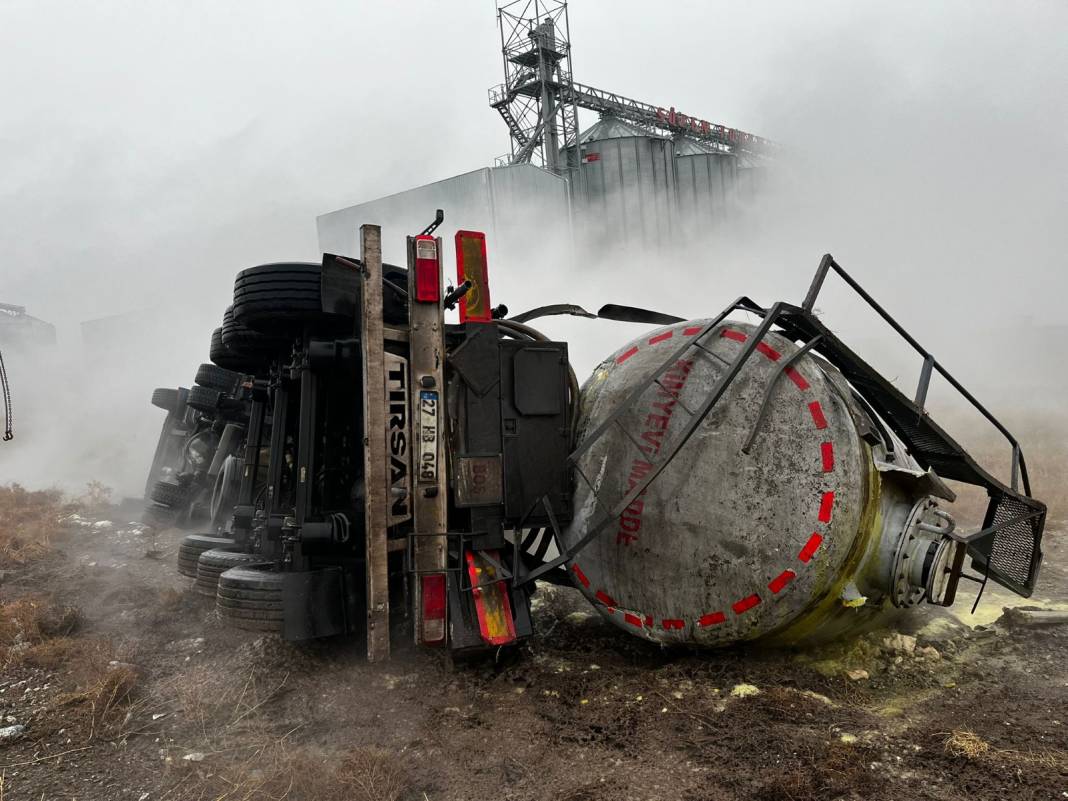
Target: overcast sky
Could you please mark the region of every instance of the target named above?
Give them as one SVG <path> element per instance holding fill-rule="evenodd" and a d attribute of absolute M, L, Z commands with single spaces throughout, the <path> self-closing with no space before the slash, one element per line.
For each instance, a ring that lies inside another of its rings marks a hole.
<path fill-rule="evenodd" d="M 93 2 L 1 1 L 0 6 L 0 239 L 4 247 L 2 300 L 25 304 L 47 319 L 86 318 L 127 310 L 160 294 L 191 293 L 191 276 L 218 278 L 212 289 L 224 291 L 235 269 L 263 259 L 315 256 L 315 214 L 490 163 L 508 148 L 505 128 L 486 102 L 486 88 L 502 79 L 493 2 Z M 998 254 L 1027 256 L 1041 238 L 1059 243 L 1042 255 L 1064 254 L 1068 139 L 1068 5 L 1063 2 L 913 2 L 648 3 L 575 0 L 570 7 L 576 79 L 773 137 L 820 166 L 828 182 L 889 223 L 874 248 L 908 249 L 908 232 L 938 240 L 941 207 L 957 222 L 962 205 L 973 218 L 971 242 L 954 226 L 938 246 L 960 271 L 1004 229 L 1026 241 L 999 239 Z M 1055 314 L 1064 262 L 1052 263 L 1017 258 L 1012 275 L 1029 277 L 1039 291 L 1037 310 Z M 887 193 L 915 192 L 915 212 L 880 207 Z M 811 234 L 821 249 L 834 249 L 832 220 Z"/>
<path fill-rule="evenodd" d="M 199 297 L 217 320 L 237 269 L 264 261 L 316 258 L 315 215 L 485 165 L 509 148 L 506 129 L 486 101 L 486 88 L 503 80 L 493 2 L 156 2 L 0 0 L 0 297 L 59 325 L 61 336 L 77 337 L 76 322 L 166 303 L 187 309 Z M 722 260 L 690 267 L 669 298 L 687 315 L 718 309 L 741 280 L 796 298 L 821 253 L 831 250 L 914 321 L 953 340 L 947 325 L 988 326 L 998 320 L 1064 323 L 1068 210 L 1068 2 L 1040 2 L 667 2 L 574 0 L 570 8 L 575 79 L 776 139 L 792 154 L 783 192 L 770 200 L 762 227 L 744 229 Z"/>

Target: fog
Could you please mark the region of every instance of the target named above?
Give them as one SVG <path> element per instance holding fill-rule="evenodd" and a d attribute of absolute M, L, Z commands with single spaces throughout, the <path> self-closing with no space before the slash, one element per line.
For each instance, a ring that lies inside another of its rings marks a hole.
<path fill-rule="evenodd" d="M 4 249 L 0 298 L 58 326 L 59 345 L 46 351 L 4 353 L 14 390 L 16 440 L 0 445 L 0 482 L 77 487 L 92 478 L 108 482 L 121 494 L 140 494 L 163 413 L 147 403 L 154 386 L 188 385 L 227 303 L 236 270 L 265 261 L 318 259 L 315 215 L 490 164 L 508 149 L 507 129 L 486 102 L 486 88 L 503 80 L 493 4 L 310 2 L 278 7 L 261 3 L 8 2 L 0 6 L 0 240 Z M 766 190 L 728 225 L 671 253 L 582 257 L 570 266 L 547 258 L 532 275 L 494 272 L 495 299 L 518 309 L 567 300 L 596 309 L 603 301 L 644 305 L 690 317 L 710 315 L 743 292 L 759 301 L 800 300 L 822 253 L 830 252 L 965 380 L 981 383 L 1003 407 L 1048 403 L 1058 390 L 1068 324 L 1062 307 L 1068 248 L 1068 6 L 1061 2 L 651 4 L 574 0 L 570 8 L 575 80 L 770 137 L 784 149 Z M 547 332 L 569 339 L 580 375 L 640 329 L 575 320 L 546 322 Z M 831 288 L 822 307 L 834 326 L 867 343 L 895 369 L 913 364 L 890 352 L 889 337 L 852 310 L 845 295 Z M 102 346 L 82 345 L 81 322 L 128 314 L 126 333 Z M 465 224 L 449 216 L 446 232 Z"/>

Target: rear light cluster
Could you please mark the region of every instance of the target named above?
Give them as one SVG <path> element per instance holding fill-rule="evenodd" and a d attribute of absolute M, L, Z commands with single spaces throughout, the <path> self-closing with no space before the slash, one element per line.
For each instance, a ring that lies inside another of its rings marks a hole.
<path fill-rule="evenodd" d="M 422 302 L 439 302 L 441 298 L 440 273 L 439 267 L 437 242 L 433 236 L 421 235 L 414 238 L 415 256 L 415 270 L 416 300 Z"/>
<path fill-rule="evenodd" d="M 422 603 L 422 625 L 421 640 L 426 645 L 443 644 L 446 638 L 446 606 L 447 602 L 446 587 L 446 575 L 442 573 L 423 574 L 421 591 Z"/>

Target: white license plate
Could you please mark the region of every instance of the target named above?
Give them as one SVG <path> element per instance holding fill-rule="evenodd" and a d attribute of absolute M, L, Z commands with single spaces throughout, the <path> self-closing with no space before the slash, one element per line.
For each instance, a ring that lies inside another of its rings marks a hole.
<path fill-rule="evenodd" d="M 420 481 L 427 482 L 436 482 L 438 474 L 438 392 L 430 390 L 420 390 L 419 417 L 419 455 L 418 476 Z"/>

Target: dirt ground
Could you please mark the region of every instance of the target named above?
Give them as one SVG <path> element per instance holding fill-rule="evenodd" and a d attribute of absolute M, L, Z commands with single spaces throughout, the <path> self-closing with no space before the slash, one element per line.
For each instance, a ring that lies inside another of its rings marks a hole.
<path fill-rule="evenodd" d="M 0 529 L 36 532 L 33 548 L 24 539 L 0 551 L 0 800 L 329 799 L 435 801 L 467 799 L 543 799 L 555 801 L 793 799 L 1060 799 L 1068 796 L 1068 626 L 1028 629 L 993 622 L 1011 596 L 992 595 L 969 624 L 936 609 L 907 614 L 896 631 L 880 631 L 841 645 L 788 652 L 743 648 L 703 653 L 658 650 L 601 622 L 574 591 L 542 588 L 535 611 L 538 636 L 518 654 L 457 667 L 437 653 L 402 650 L 386 664 L 367 665 L 356 642 L 341 640 L 302 646 L 222 627 L 209 600 L 195 594 L 174 567 L 180 533 L 136 526 L 99 498 L 64 507 L 56 495 L 20 492 L 4 487 Z M 1068 552 L 1054 523 L 1047 531 L 1047 563 L 1035 605 L 1064 609 Z"/>

